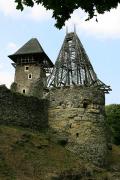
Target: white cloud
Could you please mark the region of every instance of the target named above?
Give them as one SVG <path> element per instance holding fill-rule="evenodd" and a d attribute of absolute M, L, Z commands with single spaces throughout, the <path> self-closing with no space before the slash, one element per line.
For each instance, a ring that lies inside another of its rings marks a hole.
<path fill-rule="evenodd" d="M 9 52 L 13 52 L 17 50 L 18 49 L 17 45 L 13 42 L 9 42 L 7 46 L 7 48 Z"/>
<path fill-rule="evenodd" d="M 0 0 L 0 14 L 1 12 L 4 16 L 8 16 L 14 18 L 21 18 L 21 17 L 25 19 L 29 19 L 37 21 L 47 20 L 51 18 L 52 14 L 52 11 L 49 10 L 48 12 L 42 5 L 35 5 L 33 8 L 27 7 L 24 8 L 24 11 L 21 12 L 20 10 L 16 10 L 16 6 L 17 4 L 13 1 L 15 0 Z"/>
<path fill-rule="evenodd" d="M 77 30 L 77 31 L 92 35 L 98 37 L 102 37 L 112 38 L 119 37 L 120 39 L 120 4 L 117 9 L 113 9 L 109 12 L 106 12 L 106 13 L 102 15 L 98 15 L 98 23 L 93 19 L 89 21 L 85 21 L 86 17 L 87 19 L 87 14 L 83 11 L 79 9 L 75 11 L 74 12 L 71 16 L 71 19 L 65 24 L 69 26 L 70 29 L 71 25 L 73 28 L 73 24 L 76 24 Z M 52 11 L 46 11 L 46 10 L 43 6 L 39 5 L 40 6 L 36 5 L 32 8 L 25 7 L 24 11 L 22 13 L 20 10 L 16 10 L 16 3 L 13 1 L 15 0 L 0 0 L 0 13 L 5 14 L 3 15 L 8 16 L 14 18 L 20 18 L 29 19 L 33 21 L 37 21 L 41 22 L 42 21 L 51 19 L 52 13 Z"/>
<path fill-rule="evenodd" d="M 28 18 L 32 19 L 37 21 L 46 20 L 50 19 L 52 15 L 52 11 L 49 10 L 48 12 L 43 6 L 39 5 L 40 6 L 36 5 L 35 5 L 33 9 L 32 7 L 28 14 Z"/>
<path fill-rule="evenodd" d="M 66 22 L 66 25 L 71 28 L 73 25 L 74 24 L 76 25 L 77 29 L 79 32 L 83 32 L 91 35 L 91 34 L 97 37 L 102 37 L 112 38 L 119 37 L 120 39 L 120 4 L 117 9 L 113 9 L 109 12 L 106 12 L 106 13 L 102 15 L 98 15 L 98 23 L 93 19 L 89 21 L 85 21 L 86 17 L 87 19 L 87 14 L 82 11 L 79 9 L 75 11 L 72 15 L 70 20 Z"/>
<path fill-rule="evenodd" d="M 5 16 L 9 16 L 9 15 L 13 16 L 17 14 L 18 12 L 16 9 L 16 5 L 14 1 L 15 0 L 0 0 L 0 12 L 2 12 Z"/>
<path fill-rule="evenodd" d="M 13 81 L 13 74 L 12 74 L 5 72 L 0 72 L 0 85 L 5 84 L 6 84 L 7 87 L 10 88 L 10 86 Z"/>

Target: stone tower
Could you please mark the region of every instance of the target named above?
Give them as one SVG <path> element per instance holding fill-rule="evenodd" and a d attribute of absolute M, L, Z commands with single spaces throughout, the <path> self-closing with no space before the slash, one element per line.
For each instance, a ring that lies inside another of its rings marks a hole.
<path fill-rule="evenodd" d="M 28 95 L 31 95 L 39 97 L 39 98 L 42 97 L 43 87 L 47 86 L 46 85 L 46 72 L 50 71 L 50 70 L 53 66 L 53 64 L 49 58 L 44 51 L 40 44 L 36 38 L 33 38 L 30 40 L 24 45 L 15 53 L 14 54 L 9 56 L 9 57 L 14 63 L 11 64 L 15 67 L 15 74 L 14 83 L 12 84 L 12 88 L 14 91 Z"/>
<path fill-rule="evenodd" d="M 97 165 L 102 166 L 106 163 L 106 157 L 108 152 L 108 148 L 107 129 L 105 119 L 105 93 L 107 93 L 111 90 L 109 86 L 106 85 L 98 79 L 96 74 L 92 66 L 83 46 L 76 33 L 68 33 L 66 36 L 59 54 L 54 67 L 52 73 L 48 79 L 48 85 L 50 89 L 49 95 L 48 97 L 50 102 L 49 111 L 49 126 L 56 132 L 65 136 L 68 141 L 66 144 L 66 148 L 75 153 L 79 156 L 86 160 L 91 162 Z"/>

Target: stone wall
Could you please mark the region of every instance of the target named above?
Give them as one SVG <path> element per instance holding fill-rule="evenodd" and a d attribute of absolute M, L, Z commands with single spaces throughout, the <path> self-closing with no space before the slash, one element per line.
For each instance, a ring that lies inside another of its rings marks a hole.
<path fill-rule="evenodd" d="M 27 97 L 22 95 L 18 93 L 14 93 L 9 90 L 4 86 L 0 86 L 0 124 L 7 125 L 12 125 L 30 128 L 33 129 L 38 130 L 49 127 L 53 129 L 59 137 L 67 142 L 65 147 L 79 156 L 85 160 L 94 163 L 95 165 L 102 166 L 106 164 L 108 150 L 108 146 L 107 131 L 105 119 L 105 99 L 104 92 L 95 88 L 91 87 L 65 87 L 52 89 L 46 93 L 46 99 L 42 99 L 40 100 L 34 97 Z M 49 100 L 49 106 L 47 105 Z"/>
<path fill-rule="evenodd" d="M 33 64 L 19 65 L 20 64 L 16 65 L 15 75 L 15 79 L 14 82 L 15 82 L 17 86 L 16 87 L 16 92 L 23 93 L 27 95 L 28 95 L 32 96 L 30 95 L 36 96 L 40 98 L 43 96 L 43 87 L 44 81 L 46 78 L 45 72 L 44 71 L 40 66 L 40 65 Z M 29 78 L 29 76 L 31 73 L 31 78 Z M 28 68 L 26 71 L 26 67 Z"/>
<path fill-rule="evenodd" d="M 33 97 L 27 97 L 22 95 L 18 93 L 14 93 L 9 90 L 4 86 L 0 86 L 0 124 L 5 125 L 14 126 L 19 126 L 36 130 L 40 130 L 44 128 L 44 129 L 48 127 L 48 101 L 46 100 L 38 100 L 37 98 Z"/>
<path fill-rule="evenodd" d="M 96 88 L 80 87 L 62 87 L 64 88 L 51 89 L 48 97 L 50 101 L 49 109 L 48 111 L 49 117 L 48 122 L 49 120 L 49 126 L 54 129 L 54 131 L 64 134 L 67 136 L 68 140 L 68 145 L 67 143 L 66 148 L 75 153 L 84 159 L 93 163 L 97 165 L 102 166 L 105 164 L 107 152 L 108 148 L 107 147 L 106 128 L 105 117 L 105 109 L 104 111 L 105 99 L 104 92 Z"/>

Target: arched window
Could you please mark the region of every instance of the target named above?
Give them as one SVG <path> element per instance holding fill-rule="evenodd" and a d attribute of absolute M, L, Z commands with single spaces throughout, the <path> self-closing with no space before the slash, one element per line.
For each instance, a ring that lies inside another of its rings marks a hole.
<path fill-rule="evenodd" d="M 32 79 L 32 74 L 28 74 L 28 79 Z"/>
<path fill-rule="evenodd" d="M 28 71 L 29 70 L 29 66 L 25 66 L 25 71 Z"/>
<path fill-rule="evenodd" d="M 23 90 L 23 94 L 27 93 L 26 92 L 24 88 Z"/>

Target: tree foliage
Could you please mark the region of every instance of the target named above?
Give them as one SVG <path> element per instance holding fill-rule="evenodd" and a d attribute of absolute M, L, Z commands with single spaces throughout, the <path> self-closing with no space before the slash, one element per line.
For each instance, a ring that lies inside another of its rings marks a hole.
<path fill-rule="evenodd" d="M 113 135 L 113 139 L 115 144 L 120 145 L 120 104 L 114 104 L 106 106 L 106 110 L 107 120 L 108 123 L 111 128 L 112 133 Z"/>
<path fill-rule="evenodd" d="M 24 9 L 24 5 L 27 6 L 33 7 L 36 4 L 41 4 L 48 10 L 53 10 L 53 18 L 55 18 L 57 22 L 55 24 L 57 28 L 62 28 L 62 27 L 65 23 L 65 21 L 69 19 L 74 10 L 78 9 L 79 8 L 83 9 L 86 13 L 88 13 L 88 20 L 96 16 L 96 12 L 100 14 L 102 14 L 106 11 L 110 11 L 112 8 L 116 8 L 120 2 L 120 0 L 99 0 L 101 1 L 95 0 L 15 0 L 16 4 L 17 2 L 17 7 L 15 8 L 22 10 Z"/>

